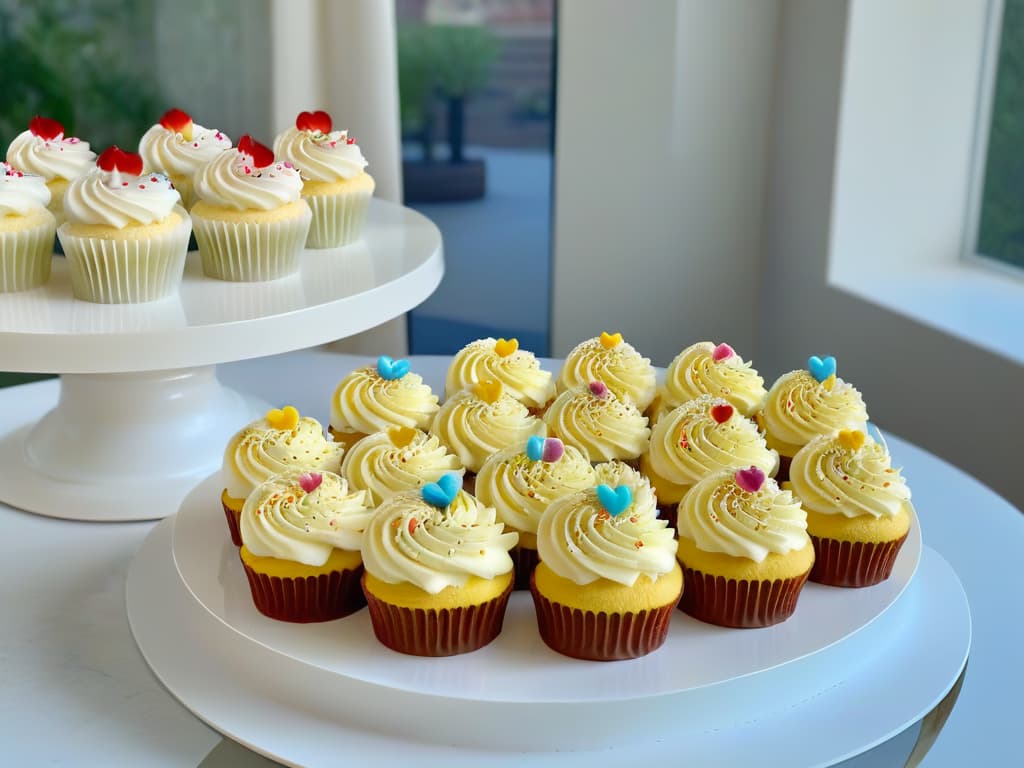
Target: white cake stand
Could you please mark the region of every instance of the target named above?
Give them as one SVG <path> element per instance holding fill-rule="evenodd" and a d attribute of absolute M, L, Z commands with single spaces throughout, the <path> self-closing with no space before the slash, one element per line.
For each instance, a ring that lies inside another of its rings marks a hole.
<path fill-rule="evenodd" d="M 66 262 L 56 257 L 49 285 L 29 292 L 0 295 L 0 368 L 9 371 L 60 373 L 59 403 L 26 401 L 17 427 L 0 435 L 0 499 L 14 507 L 49 516 L 100 521 L 155 519 L 174 513 L 193 486 L 219 466 L 224 444 L 233 432 L 267 408 L 267 404 L 223 386 L 216 377 L 216 364 L 300 349 L 353 335 L 385 322 L 418 305 L 436 289 L 444 272 L 441 233 L 427 218 L 407 208 L 374 199 L 362 241 L 344 248 L 306 251 L 299 274 L 263 283 L 228 283 L 203 277 L 197 253 L 190 253 L 179 296 L 142 305 L 98 305 L 73 299 Z"/>

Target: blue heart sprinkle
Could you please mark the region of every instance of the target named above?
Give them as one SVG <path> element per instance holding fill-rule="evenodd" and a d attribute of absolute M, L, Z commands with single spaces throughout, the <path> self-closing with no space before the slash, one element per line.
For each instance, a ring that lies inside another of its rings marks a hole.
<path fill-rule="evenodd" d="M 529 438 L 526 445 L 526 454 L 531 461 L 540 461 L 543 456 L 544 444 L 545 438 L 535 435 Z"/>
<path fill-rule="evenodd" d="M 436 482 L 424 484 L 421 494 L 424 501 L 433 506 L 441 508 L 449 506 L 454 500 L 462 486 L 462 479 L 457 473 L 446 473 Z"/>
<path fill-rule="evenodd" d="M 613 489 L 609 486 L 605 484 L 601 484 L 596 487 L 598 499 L 602 506 L 608 513 L 614 517 L 620 514 L 630 507 L 632 503 L 632 494 L 630 488 L 624 485 L 620 485 Z"/>
<path fill-rule="evenodd" d="M 410 371 L 410 363 L 407 359 L 393 360 L 390 356 L 383 355 L 378 358 L 377 365 L 377 369 L 380 376 L 386 380 L 393 380 L 400 379 Z"/>
<path fill-rule="evenodd" d="M 832 355 L 822 359 L 816 356 L 811 356 L 808 360 L 808 369 L 814 378 L 819 382 L 823 382 L 836 373 L 836 359 Z"/>

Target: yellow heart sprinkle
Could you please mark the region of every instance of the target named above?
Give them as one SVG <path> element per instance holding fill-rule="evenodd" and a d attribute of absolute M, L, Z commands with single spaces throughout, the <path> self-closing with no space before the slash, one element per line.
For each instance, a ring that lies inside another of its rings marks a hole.
<path fill-rule="evenodd" d="M 503 390 L 501 382 L 491 379 L 487 379 L 474 384 L 473 391 L 476 396 L 489 404 L 493 404 L 501 397 Z"/>
<path fill-rule="evenodd" d="M 518 347 L 518 340 L 515 338 L 509 339 L 499 338 L 494 345 L 494 352 L 500 357 L 506 357 L 517 351 Z"/>
<path fill-rule="evenodd" d="M 289 431 L 295 428 L 299 420 L 299 414 L 296 408 L 290 405 L 280 409 L 273 409 L 267 412 L 265 419 L 272 428 L 279 430 Z"/>
<path fill-rule="evenodd" d="M 622 337 L 621 333 L 609 334 L 606 332 L 602 332 L 600 338 L 600 342 L 603 347 L 607 349 L 611 349 L 622 343 Z"/>
<path fill-rule="evenodd" d="M 836 375 L 832 374 L 821 383 L 825 390 L 831 392 L 836 382 Z"/>
<path fill-rule="evenodd" d="M 859 430 L 841 430 L 838 434 L 839 443 L 849 450 L 856 451 L 860 449 L 864 444 L 866 438 L 865 433 Z"/>
<path fill-rule="evenodd" d="M 413 428 L 402 426 L 396 426 L 388 429 L 388 434 L 391 441 L 394 446 L 401 448 L 408 446 L 417 435 L 417 430 Z"/>

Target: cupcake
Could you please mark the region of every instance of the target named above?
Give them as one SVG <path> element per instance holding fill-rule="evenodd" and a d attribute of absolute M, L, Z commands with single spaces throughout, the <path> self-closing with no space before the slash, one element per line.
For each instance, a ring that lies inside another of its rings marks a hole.
<path fill-rule="evenodd" d="M 103 304 L 140 303 L 162 299 L 175 293 L 182 279 L 191 228 L 190 218 L 180 204 L 180 197 L 166 177 L 160 174 L 143 174 L 143 158 L 112 146 L 97 157 L 97 168 L 71 182 L 64 197 L 65 223 L 58 228 L 57 234 L 67 259 L 75 298 Z"/>
<path fill-rule="evenodd" d="M 543 416 L 549 434 L 560 438 L 567 444 L 579 448 L 594 462 L 617 459 L 636 460 L 648 449 L 650 434 L 648 420 L 628 397 L 619 397 L 601 381 L 592 381 L 586 386 L 573 388 L 560 393 Z"/>
<path fill-rule="evenodd" d="M 899 471 L 891 467 L 891 458 L 885 446 L 858 430 L 845 431 L 817 437 L 797 452 L 790 469 L 790 485 L 807 512 L 807 530 L 815 547 L 815 563 L 810 575 L 812 581 L 834 586 L 859 587 L 874 585 L 888 578 L 910 528 L 910 491 Z"/>
<path fill-rule="evenodd" d="M 237 546 L 242 544 L 238 522 L 245 501 L 256 486 L 290 470 L 338 473 L 344 448 L 326 439 L 320 423 L 311 417 L 301 417 L 293 406 L 286 406 L 282 409 L 271 409 L 263 418 L 248 425 L 232 436 L 225 449 L 222 468 L 223 488 L 221 500 L 233 543 Z"/>
<path fill-rule="evenodd" d="M 455 394 L 442 405 L 431 424 L 430 432 L 458 456 L 467 470 L 467 486 L 471 488 L 476 474 L 490 455 L 505 448 L 524 445 L 530 436 L 544 433 L 544 424 L 529 412 L 527 407 L 508 394 L 502 384 L 495 380 L 485 380 Z"/>
<path fill-rule="evenodd" d="M 500 632 L 513 579 L 513 564 L 508 552 L 516 543 L 517 534 L 504 532 L 493 510 L 462 490 L 457 474 L 449 474 L 419 490 L 397 494 L 380 505 L 364 536 L 362 548 L 365 571 L 362 582 L 375 635 L 382 644 L 398 652 L 420 656 L 448 656 L 473 651 L 491 642 Z"/>
<path fill-rule="evenodd" d="M 733 405 L 743 417 L 753 418 L 761 409 L 767 394 L 763 379 L 749 362 L 744 362 L 729 345 L 724 343 L 716 345 L 711 342 L 700 342 L 687 347 L 672 361 L 667 369 L 664 388 L 659 392 L 658 404 L 659 416 L 691 400 L 705 394 L 721 398 Z"/>
<path fill-rule="evenodd" d="M 26 174 L 5 163 L 0 163 L 0 254 L 0 293 L 23 291 L 45 284 L 50 276 L 56 218 L 47 209 L 50 193 L 43 178 L 37 175 Z"/>
<path fill-rule="evenodd" d="M 555 651 L 576 658 L 601 661 L 635 658 L 646 655 L 665 643 L 672 613 L 683 589 L 681 570 L 675 559 L 675 542 L 666 521 L 658 519 L 654 494 L 646 480 L 628 466 L 615 462 L 597 468 L 599 486 L 552 501 L 539 522 L 537 539 L 540 561 L 533 573 L 531 587 L 541 639 Z M 604 483 L 605 478 L 617 484 Z"/>
<path fill-rule="evenodd" d="M 332 472 L 303 472 L 293 470 L 260 484 L 247 498 L 242 510 L 240 527 L 242 540 L 240 554 L 256 608 L 272 619 L 301 623 L 328 621 L 351 614 L 366 604 L 361 590 L 362 562 L 360 550 L 363 533 L 374 514 L 364 504 L 364 491 L 350 491 L 345 480 Z"/>
<path fill-rule="evenodd" d="M 298 168 L 303 180 L 302 195 L 314 213 L 307 243 L 308 248 L 331 248 L 354 242 L 360 238 L 375 185 L 374 180 L 365 170 L 367 163 L 354 139 L 349 137 L 346 131 L 333 131 L 331 117 L 326 111 L 300 112 L 294 126 L 277 136 L 274 142 L 274 154 Z"/>
<path fill-rule="evenodd" d="M 448 369 L 446 379 L 446 397 L 450 397 L 461 390 L 469 388 L 478 381 L 489 379 L 500 381 L 509 394 L 536 414 L 543 410 L 555 396 L 555 384 L 551 373 L 541 369 L 538 361 L 532 353 L 519 349 L 518 339 L 486 338 L 472 342 L 461 349 L 454 357 Z"/>
<path fill-rule="evenodd" d="M 560 439 L 531 436 L 524 447 L 506 449 L 494 454 L 485 461 L 476 479 L 476 493 L 481 502 L 497 510 L 497 519 L 519 535 L 518 543 L 511 553 L 515 566 L 515 589 L 529 589 L 531 574 L 538 561 L 537 548 L 537 529 L 540 518 L 551 502 L 564 496 L 594 487 L 596 475 L 587 457 L 574 447 L 564 445 Z"/>
<path fill-rule="evenodd" d="M 829 434 L 844 429 L 866 431 L 868 414 L 860 393 L 851 385 L 836 377 L 836 359 L 830 356 L 822 360 L 813 355 L 808 361 L 808 369 L 792 371 L 780 377 L 769 390 L 764 408 L 758 417 L 758 423 L 765 430 L 767 445 L 780 453 L 780 470 L 777 476 L 780 482 L 788 478 L 790 461 L 797 451 L 818 435 Z"/>
<path fill-rule="evenodd" d="M 171 109 L 162 116 L 159 122 L 148 129 L 140 140 L 139 153 L 143 159 L 147 171 L 165 173 L 178 191 L 186 208 L 191 208 L 195 201 L 193 190 L 193 177 L 199 168 L 211 161 L 222 152 L 232 147 L 231 140 L 222 132 L 195 124 L 187 113 L 179 109 Z"/>
<path fill-rule="evenodd" d="M 723 398 L 703 395 L 672 410 L 657 423 L 652 431 L 649 451 L 641 459 L 641 469 L 654 485 L 664 516 L 675 526 L 675 508 L 691 487 L 708 475 L 721 469 L 757 466 L 770 477 L 777 472 L 779 460 L 778 454 L 766 446 L 765 439 L 753 422 Z"/>
<path fill-rule="evenodd" d="M 411 372 L 408 359 L 394 360 L 387 356 L 380 356 L 375 366 L 362 367 L 353 371 L 340 382 L 333 395 L 331 403 L 330 431 L 334 439 L 349 446 L 366 436 L 393 426 L 399 426 L 427 430 L 438 410 L 438 398 L 418 374 Z"/>
<path fill-rule="evenodd" d="M 769 626 L 783 621 L 793 614 L 800 593 L 814 563 L 814 548 L 806 531 L 807 519 L 798 499 L 788 490 L 783 490 L 757 466 L 744 469 L 725 469 L 707 476 L 693 487 L 678 506 L 678 557 L 683 569 L 685 583 L 680 609 L 702 621 L 723 626 L 744 628 Z"/>
<path fill-rule="evenodd" d="M 646 410 L 653 400 L 656 392 L 656 373 L 648 358 L 643 357 L 629 344 L 624 342 L 620 333 L 610 334 L 603 332 L 600 336 L 580 343 L 567 356 L 558 380 L 558 392 L 587 386 L 592 381 L 601 381 L 621 399 L 628 396 L 641 412 Z"/>
<path fill-rule="evenodd" d="M 367 505 L 375 507 L 397 493 L 418 489 L 427 483 L 437 481 L 441 476 L 453 472 L 461 476 L 465 472 L 458 458 L 447 451 L 437 438 L 418 429 L 404 426 L 393 426 L 358 440 L 346 452 L 341 465 L 341 473 L 353 488 L 367 491 Z"/>
<path fill-rule="evenodd" d="M 65 129 L 58 121 L 48 118 L 37 116 L 30 121 L 29 128 L 14 139 L 7 150 L 6 161 L 23 173 L 42 176 L 50 193 L 49 210 L 54 214 L 58 226 L 64 222 L 63 199 L 70 182 L 90 172 L 93 168 L 96 155 L 90 149 L 89 143 L 77 138 L 64 136 Z"/>
<path fill-rule="evenodd" d="M 296 272 L 312 217 L 309 206 L 301 199 L 302 181 L 297 170 L 287 161 L 275 161 L 272 151 L 245 134 L 239 141 L 237 150 L 224 150 L 195 173 L 194 192 L 198 199 L 191 211 L 204 274 L 220 280 L 247 282 L 276 279 Z"/>

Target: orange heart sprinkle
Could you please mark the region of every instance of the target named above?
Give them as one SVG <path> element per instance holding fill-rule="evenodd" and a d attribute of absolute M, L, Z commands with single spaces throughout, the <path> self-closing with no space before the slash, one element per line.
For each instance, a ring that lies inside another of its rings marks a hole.
<path fill-rule="evenodd" d="M 494 352 L 500 357 L 506 357 L 517 351 L 518 347 L 518 340 L 514 338 L 509 339 L 499 338 L 494 345 Z"/>
<path fill-rule="evenodd" d="M 859 450 L 864 445 L 866 437 L 865 433 L 859 430 L 841 430 L 838 434 L 838 439 L 841 445 L 850 450 L 855 451 Z"/>
<path fill-rule="evenodd" d="M 402 426 L 395 426 L 388 429 L 388 433 L 390 440 L 394 446 L 401 448 L 408 446 L 417 435 L 417 430 L 413 428 Z"/>
<path fill-rule="evenodd" d="M 600 342 L 603 347 L 607 349 L 611 349 L 622 343 L 622 337 L 621 333 L 609 334 L 606 332 L 602 332 L 600 338 Z"/>
<path fill-rule="evenodd" d="M 491 379 L 487 379 L 474 384 L 473 391 L 475 395 L 489 404 L 493 404 L 501 397 L 503 390 L 501 382 Z"/>
<path fill-rule="evenodd" d="M 272 428 L 279 430 L 289 431 L 295 428 L 299 420 L 299 414 L 296 408 L 290 405 L 280 409 L 273 409 L 267 412 L 265 419 Z"/>

